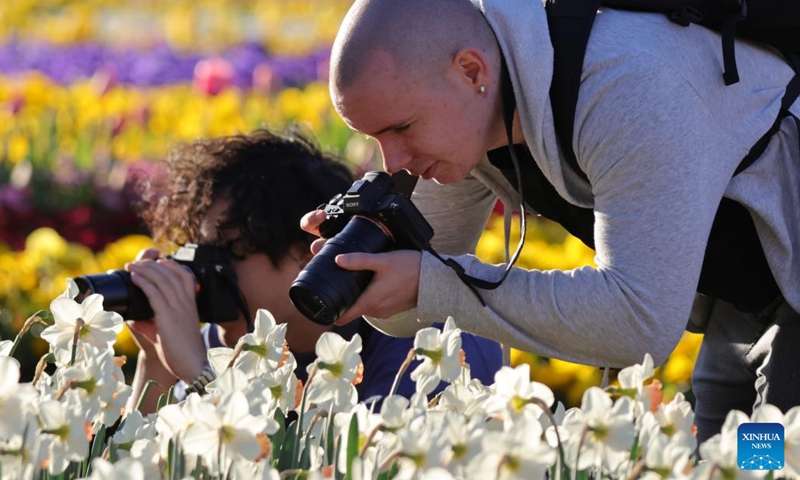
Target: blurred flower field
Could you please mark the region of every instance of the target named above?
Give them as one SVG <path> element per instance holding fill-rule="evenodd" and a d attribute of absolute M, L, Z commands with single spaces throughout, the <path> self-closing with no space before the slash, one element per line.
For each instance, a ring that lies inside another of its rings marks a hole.
<path fill-rule="evenodd" d="M 350 0 L 178 0 L 167 2 L 152 0 L 6 0 L 0 3 L 0 309 L 0 338 L 9 339 L 29 317 L 64 290 L 65 278 L 119 268 L 151 243 L 135 213 L 136 181 L 156 173 L 158 161 L 176 144 L 197 138 L 246 132 L 260 126 L 280 127 L 288 122 L 300 122 L 315 132 L 322 146 L 342 156 L 358 170 L 377 167 L 374 151 L 359 135 L 354 137 L 332 109 L 326 84 L 328 48 Z M 592 252 L 550 222 L 534 220 L 519 266 L 538 269 L 571 268 L 592 263 Z M 578 405 L 586 388 L 600 383 L 602 372 L 596 368 L 539 358 L 516 350 L 512 355 L 513 364 L 531 363 L 531 378 L 548 385 L 567 406 Z M 656 371 L 667 399 L 689 388 L 689 377 L 701 337 L 687 334 L 668 362 Z M 503 262 L 502 217 L 493 218 L 479 246 L 478 256 L 489 262 Z M 37 359 L 48 350 L 46 343 L 38 341 L 21 346 L 31 361 L 22 365 L 22 377 L 31 376 Z M 132 359 L 137 352 L 124 331 L 116 350 Z"/>

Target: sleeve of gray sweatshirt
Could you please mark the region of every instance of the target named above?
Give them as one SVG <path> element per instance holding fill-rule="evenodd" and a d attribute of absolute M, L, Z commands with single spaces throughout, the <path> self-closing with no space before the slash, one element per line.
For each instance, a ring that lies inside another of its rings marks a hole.
<path fill-rule="evenodd" d="M 729 135 L 689 83 L 669 66 L 631 60 L 629 73 L 609 80 L 601 78 L 582 87 L 583 98 L 576 115 L 575 149 L 581 166 L 590 179 L 594 201 L 597 268 L 585 267 L 567 271 L 543 271 L 514 268 L 499 289 L 482 291 L 485 307 L 451 270 L 426 252 L 422 257 L 417 310 L 409 313 L 425 325 L 452 315 L 461 329 L 537 354 L 587 364 L 620 367 L 641 361 L 645 353 L 650 353 L 658 364 L 665 360 L 679 340 L 686 325 L 699 276 L 706 241 L 719 201 L 736 166 L 746 153 L 744 145 Z M 470 275 L 490 280 L 499 278 L 505 265 L 487 265 L 469 253 L 484 225 L 493 194 L 470 178 L 463 187 L 422 184 L 414 198 L 434 227 L 436 245 L 456 259 Z M 408 334 L 408 313 L 404 322 L 372 320 L 387 333 Z"/>

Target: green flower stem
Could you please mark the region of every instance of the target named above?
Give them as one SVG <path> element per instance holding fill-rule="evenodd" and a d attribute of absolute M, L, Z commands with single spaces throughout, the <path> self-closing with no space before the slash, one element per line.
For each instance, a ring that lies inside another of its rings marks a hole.
<path fill-rule="evenodd" d="M 315 362 L 309 375 L 303 390 L 296 428 L 295 431 L 296 434 L 292 444 L 293 452 L 295 455 L 294 465 L 299 465 L 301 452 L 298 446 L 305 410 L 308 389 L 318 370 L 318 362 Z"/>
<path fill-rule="evenodd" d="M 146 382 L 143 388 L 136 405 L 135 410 L 141 411 L 145 400 L 149 392 L 152 387 L 158 385 L 157 381 L 151 379 Z"/>
<path fill-rule="evenodd" d="M 73 334 L 73 342 L 71 354 L 71 359 L 69 365 L 73 366 L 76 358 L 77 352 L 77 344 L 83 330 L 85 323 L 85 321 L 80 317 L 76 319 Z"/>
<path fill-rule="evenodd" d="M 575 468 L 573 472 L 573 480 L 576 480 L 578 472 L 579 461 L 581 450 L 587 435 L 589 433 L 590 429 L 588 422 L 585 422 L 582 431 L 575 458 Z"/>
<path fill-rule="evenodd" d="M 566 465 L 565 454 L 559 432 L 557 423 L 549 407 L 540 399 L 535 397 L 530 399 L 530 403 L 534 404 L 540 407 L 543 411 L 553 426 L 557 440 L 559 457 L 561 464 L 557 471 L 555 478 L 555 480 L 561 480 L 562 470 Z"/>

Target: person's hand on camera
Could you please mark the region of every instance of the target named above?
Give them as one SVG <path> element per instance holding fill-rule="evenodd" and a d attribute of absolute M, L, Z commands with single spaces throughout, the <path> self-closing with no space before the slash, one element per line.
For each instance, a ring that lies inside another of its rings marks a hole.
<path fill-rule="evenodd" d="M 388 318 L 394 315 L 416 307 L 417 302 L 421 257 L 421 252 L 413 250 L 397 250 L 389 252 L 372 254 L 368 253 L 351 253 L 338 255 L 335 260 L 338 266 L 347 270 L 370 270 L 374 272 L 374 276 L 364 291 L 352 306 L 340 316 L 336 324 L 345 324 L 363 315 L 379 318 Z"/>
<path fill-rule="evenodd" d="M 126 265 L 126 270 L 130 272 L 132 282 L 142 290 L 147 297 L 154 312 L 154 317 L 151 322 L 144 321 L 128 322 L 130 328 L 139 334 L 137 341 L 145 352 L 154 351 L 171 373 L 184 381 L 191 382 L 203 369 L 207 360 L 206 352 L 199 329 L 199 316 L 196 305 L 196 282 L 193 274 L 182 265 L 172 260 L 157 259 L 157 252 L 149 250 L 142 254 L 138 260 Z M 152 342 L 152 348 L 146 346 L 146 342 Z"/>
<path fill-rule="evenodd" d="M 320 236 L 319 226 L 326 220 L 327 216 L 324 210 L 315 210 L 305 214 L 301 219 L 300 224 L 301 229 L 313 235 Z M 315 255 L 321 250 L 327 240 L 322 238 L 317 238 L 311 245 L 311 252 Z"/>
<path fill-rule="evenodd" d="M 378 318 L 388 318 L 396 314 L 416 307 L 417 302 L 421 257 L 421 252 L 412 250 L 398 250 L 384 253 L 351 253 L 338 255 L 335 260 L 338 266 L 349 271 L 370 270 L 374 272 L 373 278 L 365 290 L 351 307 L 341 315 L 335 323 L 341 326 L 361 316 L 366 315 Z M 327 219 L 324 210 L 315 210 L 304 215 L 301 221 L 301 227 L 304 231 L 319 236 L 319 227 Z M 311 252 L 315 255 L 321 250 L 327 240 L 320 237 L 311 244 Z"/>

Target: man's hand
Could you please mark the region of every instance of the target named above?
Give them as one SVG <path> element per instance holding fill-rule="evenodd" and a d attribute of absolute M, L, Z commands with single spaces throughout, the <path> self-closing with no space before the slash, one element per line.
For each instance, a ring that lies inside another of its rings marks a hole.
<path fill-rule="evenodd" d="M 373 278 L 363 293 L 349 309 L 343 313 L 335 323 L 339 325 L 345 324 L 363 315 L 367 315 L 378 318 L 387 318 L 401 312 L 415 308 L 417 303 L 421 256 L 421 252 L 412 250 L 398 250 L 384 253 L 351 253 L 338 255 L 335 260 L 338 266 L 347 270 L 370 270 L 374 272 Z M 320 209 L 307 213 L 301 220 L 301 228 L 306 231 L 319 236 L 319 225 L 326 220 L 326 213 Z M 321 250 L 327 240 L 319 238 L 311 244 L 311 251 L 315 255 Z"/>
<path fill-rule="evenodd" d="M 339 267 L 349 270 L 370 270 L 374 272 L 374 276 L 363 293 L 349 309 L 342 314 L 336 324 L 345 324 L 363 315 L 367 315 L 378 318 L 387 318 L 401 312 L 415 308 L 417 303 L 421 256 L 421 252 L 412 250 L 398 250 L 385 253 L 370 254 L 366 253 L 356 253 L 344 254 L 336 256 L 336 262 Z"/>
<path fill-rule="evenodd" d="M 157 259 L 158 253 L 148 249 L 140 255 L 138 260 L 125 266 L 131 274 L 132 282 L 145 293 L 154 312 L 154 317 L 151 322 L 128 322 L 130 328 L 136 332 L 135 338 L 145 352 L 154 351 L 168 370 L 177 377 L 189 383 L 202 371 L 206 362 L 206 352 L 199 329 L 199 317 L 196 305 L 196 281 L 193 274 L 185 267 L 172 260 Z"/>

